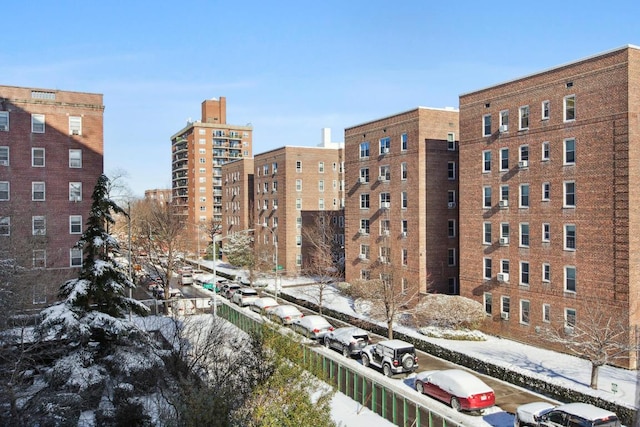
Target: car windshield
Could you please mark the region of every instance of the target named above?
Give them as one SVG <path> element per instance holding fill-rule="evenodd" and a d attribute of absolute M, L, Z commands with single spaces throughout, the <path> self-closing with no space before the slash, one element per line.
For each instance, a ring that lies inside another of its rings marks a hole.
<path fill-rule="evenodd" d="M 357 341 L 368 341 L 368 335 L 364 334 L 360 335 L 353 335 L 352 338 Z"/>
<path fill-rule="evenodd" d="M 414 348 L 412 347 L 407 347 L 405 348 L 400 348 L 396 350 L 396 354 L 398 358 L 401 358 L 403 355 L 408 354 L 415 354 Z"/>

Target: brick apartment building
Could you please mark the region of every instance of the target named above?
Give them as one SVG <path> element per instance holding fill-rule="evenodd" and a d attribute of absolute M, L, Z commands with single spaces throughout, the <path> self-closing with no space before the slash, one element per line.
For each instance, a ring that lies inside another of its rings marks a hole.
<path fill-rule="evenodd" d="M 33 303 L 51 302 L 63 280 L 76 274 L 82 263 L 82 252 L 73 248 L 82 233 L 92 204 L 91 195 L 99 177 L 103 172 L 103 96 L 99 94 L 6 86 L 0 86 L 0 258 L 16 259 L 21 266 L 34 270 Z M 34 273 L 46 269 L 47 275 Z"/>
<path fill-rule="evenodd" d="M 594 310 L 626 325 L 631 343 L 636 343 L 640 318 L 638 303 L 640 292 L 640 170 L 640 47 L 628 46 L 460 96 L 460 287 L 462 295 L 482 302 L 491 320 L 486 327 L 490 333 L 545 346 L 539 334 L 548 327 L 571 334 L 578 322 L 592 322 Z M 637 367 L 636 355 L 632 354 L 624 364 L 632 368 Z"/>
<path fill-rule="evenodd" d="M 302 242 L 303 238 L 302 211 L 342 211 L 344 202 L 343 187 L 343 150 L 338 144 L 330 142 L 330 133 L 328 129 L 323 129 L 323 142 L 317 147 L 286 146 L 262 153 L 254 157 L 254 222 L 255 242 L 257 252 L 267 252 L 274 253 L 277 247 L 278 265 L 282 266 L 282 273 L 290 275 L 300 274 L 302 267 Z"/>
<path fill-rule="evenodd" d="M 170 203 L 172 198 L 172 189 L 150 189 L 145 191 L 144 198 L 148 200 L 154 200 L 161 204 Z"/>
<path fill-rule="evenodd" d="M 223 194 L 222 198 L 223 210 L 223 221 L 221 231 L 222 236 L 227 236 L 239 232 L 255 228 L 254 220 L 255 216 L 254 197 L 255 192 L 254 183 L 254 158 L 242 158 L 237 160 L 228 162 L 222 166 L 223 186 Z"/>
<path fill-rule="evenodd" d="M 345 129 L 345 189 L 346 195 L 345 218 L 345 281 L 380 278 L 391 281 L 404 290 L 432 291 L 457 294 L 458 267 L 458 206 L 458 154 L 457 150 L 458 110 L 419 107 L 415 109 Z"/>
<path fill-rule="evenodd" d="M 205 239 L 207 233 L 198 232 L 199 228 L 212 223 L 223 225 L 223 197 L 222 166 L 229 161 L 252 156 L 252 129 L 250 125 L 241 126 L 227 123 L 226 98 L 203 100 L 201 121 L 188 122 L 187 126 L 172 136 L 172 199 L 192 232 L 190 247 L 206 248 L 207 241 L 197 242 L 198 238 Z"/>

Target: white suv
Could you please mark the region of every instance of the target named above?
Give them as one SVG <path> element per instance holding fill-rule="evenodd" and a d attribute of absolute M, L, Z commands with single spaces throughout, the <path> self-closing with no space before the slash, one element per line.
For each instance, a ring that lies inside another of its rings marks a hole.
<path fill-rule="evenodd" d="M 256 290 L 251 288 L 245 288 L 241 287 L 232 294 L 231 301 L 237 304 L 242 307 L 249 305 L 259 298 L 259 296 Z"/>
<path fill-rule="evenodd" d="M 414 346 L 404 341 L 394 339 L 383 341 L 364 347 L 361 354 L 362 364 L 366 367 L 370 366 L 380 368 L 385 376 L 389 377 L 395 374 L 406 372 L 414 372 L 418 367 L 418 362 Z"/>

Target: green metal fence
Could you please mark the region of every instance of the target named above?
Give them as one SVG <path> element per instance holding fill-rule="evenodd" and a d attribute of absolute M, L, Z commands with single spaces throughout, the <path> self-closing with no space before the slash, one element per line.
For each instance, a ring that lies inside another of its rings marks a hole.
<path fill-rule="evenodd" d="M 323 380 L 331 384 L 334 388 L 352 399 L 359 404 L 398 426 L 407 427 L 450 427 L 463 425 L 424 406 L 419 402 L 401 395 L 370 378 L 351 368 L 316 351 L 310 347 L 303 345 L 303 367 L 312 372 L 322 372 Z M 261 331 L 263 326 L 262 322 L 248 316 L 237 308 L 227 304 L 222 304 L 217 311 L 218 315 L 248 333 Z"/>

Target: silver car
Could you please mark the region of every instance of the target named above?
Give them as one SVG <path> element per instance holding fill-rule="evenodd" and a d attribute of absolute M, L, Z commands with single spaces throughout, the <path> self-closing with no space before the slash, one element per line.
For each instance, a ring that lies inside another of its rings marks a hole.
<path fill-rule="evenodd" d="M 284 325 L 290 325 L 294 321 L 304 316 L 295 306 L 287 305 L 279 305 L 274 307 L 267 310 L 266 313 L 267 317 L 274 321 L 275 321 Z"/>
<path fill-rule="evenodd" d="M 341 327 L 343 328 L 338 328 L 328 333 L 324 336 L 324 343 L 327 348 L 332 348 L 342 352 L 345 357 L 359 356 L 363 348 L 370 343 L 370 338 L 367 331 L 357 327 Z"/>
<path fill-rule="evenodd" d="M 290 325 L 291 329 L 311 339 L 321 340 L 326 334 L 334 330 L 333 326 L 323 317 L 319 315 L 308 315 L 294 320 Z"/>

